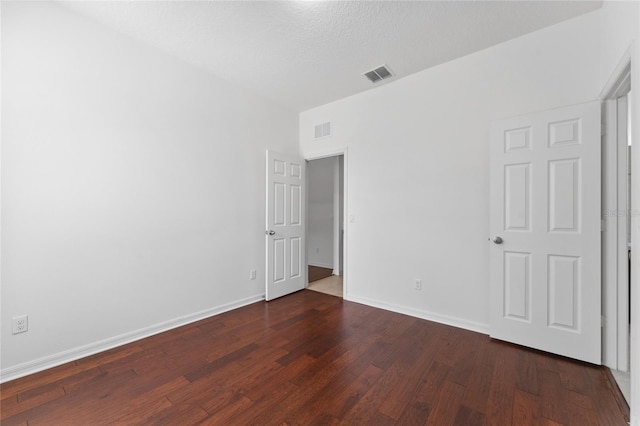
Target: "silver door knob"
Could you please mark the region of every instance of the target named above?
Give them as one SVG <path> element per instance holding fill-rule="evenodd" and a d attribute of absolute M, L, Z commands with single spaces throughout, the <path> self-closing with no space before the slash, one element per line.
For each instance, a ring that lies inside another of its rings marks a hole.
<path fill-rule="evenodd" d="M 272 230 L 267 230 L 269 231 L 264 232 L 268 235 L 272 236 L 276 234 L 276 232 Z"/>
<path fill-rule="evenodd" d="M 496 236 L 492 241 L 496 244 L 501 244 L 503 243 L 503 239 L 499 236 Z"/>

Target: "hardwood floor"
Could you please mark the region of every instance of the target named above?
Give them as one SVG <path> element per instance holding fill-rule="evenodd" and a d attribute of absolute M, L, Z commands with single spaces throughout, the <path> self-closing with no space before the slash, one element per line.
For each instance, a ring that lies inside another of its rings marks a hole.
<path fill-rule="evenodd" d="M 1 425 L 175 425 L 312 424 L 385 425 L 625 425 L 629 409 L 620 406 L 602 368 L 495 341 L 487 336 L 349 302 L 334 297 L 306 290 L 274 301 L 258 303 L 1 385 Z"/>
<path fill-rule="evenodd" d="M 309 265 L 308 268 L 308 282 L 310 283 L 328 277 L 332 275 L 333 271 L 332 269 Z"/>

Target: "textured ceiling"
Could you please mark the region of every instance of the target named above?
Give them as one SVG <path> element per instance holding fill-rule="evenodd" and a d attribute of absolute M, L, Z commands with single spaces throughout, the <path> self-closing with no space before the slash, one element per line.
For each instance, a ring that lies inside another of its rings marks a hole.
<path fill-rule="evenodd" d="M 420 2 L 390 1 L 302 1 L 296 2 L 262 1 L 257 2 L 183 1 L 104 1 L 63 2 L 68 8 L 93 18 L 130 36 L 195 65 L 205 68 L 213 74 L 256 92 L 295 111 L 301 111 L 385 84 L 391 81 L 593 10 L 601 7 L 602 1 L 424 1 Z M 374 85 L 360 74 L 382 64 L 387 64 L 395 74 L 394 78 Z"/>

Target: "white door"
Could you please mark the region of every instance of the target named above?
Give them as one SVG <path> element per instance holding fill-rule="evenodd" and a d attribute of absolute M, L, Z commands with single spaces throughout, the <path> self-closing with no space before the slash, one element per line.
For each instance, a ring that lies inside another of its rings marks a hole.
<path fill-rule="evenodd" d="M 491 317 L 490 322 L 491 337 L 597 364 L 601 364 L 601 216 L 601 169 L 600 102 L 592 102 L 493 122 L 491 131 L 490 220 Z"/>
<path fill-rule="evenodd" d="M 266 201 L 267 207 L 266 216 L 267 220 L 266 237 L 266 300 L 271 300 L 296 291 L 301 290 L 305 287 L 306 266 L 304 249 L 305 245 L 305 162 L 299 158 L 270 151 L 267 151 L 267 179 Z"/>

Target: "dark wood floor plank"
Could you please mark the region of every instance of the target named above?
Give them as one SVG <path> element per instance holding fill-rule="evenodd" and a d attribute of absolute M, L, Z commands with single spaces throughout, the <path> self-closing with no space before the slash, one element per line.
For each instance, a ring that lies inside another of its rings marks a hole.
<path fill-rule="evenodd" d="M 324 399 L 319 399 L 316 401 L 319 411 L 333 418 L 340 419 L 357 404 L 364 394 L 376 383 L 382 372 L 379 368 L 370 364 L 362 373 L 359 377 L 349 383 L 347 387 L 343 388 L 340 392 L 336 392 L 332 386 L 324 395 Z"/>
<path fill-rule="evenodd" d="M 64 389 L 60 386 L 56 385 L 52 386 L 46 385 L 32 390 L 27 390 L 9 399 L 2 401 L 2 405 L 1 407 L 3 416 L 10 417 L 59 398 L 64 397 L 65 393 Z"/>
<path fill-rule="evenodd" d="M 235 389 L 231 388 L 227 389 L 221 388 L 211 387 L 206 393 L 195 396 L 193 394 L 191 398 L 186 398 L 183 403 L 190 403 L 197 404 L 207 412 L 207 418 L 211 414 L 221 410 L 225 407 L 234 403 L 239 399 L 243 397 L 243 395 Z M 171 393 L 166 397 L 176 405 L 175 400 L 177 399 Z"/>
<path fill-rule="evenodd" d="M 456 383 L 445 381 L 441 389 L 427 420 L 427 425 L 439 426 L 440 425 L 450 425 L 454 424 L 464 393 L 464 387 Z"/>
<path fill-rule="evenodd" d="M 209 424 L 228 425 L 233 424 L 232 419 L 236 416 L 240 415 L 243 411 L 248 410 L 252 404 L 251 400 L 240 394 L 235 398 L 230 403 L 226 404 L 219 409 L 210 414 L 202 423 Z"/>
<path fill-rule="evenodd" d="M 290 396 L 299 393 L 300 388 L 289 381 L 284 381 L 275 387 L 269 387 L 270 391 L 263 394 L 259 399 L 252 399 L 251 409 L 238 414 L 233 419 L 234 424 L 267 424 L 263 422 L 268 418 L 268 413 L 273 412 L 275 407 L 277 407 Z M 248 394 L 242 393 L 246 396 Z"/>
<path fill-rule="evenodd" d="M 150 416 L 145 419 L 144 424 L 148 426 L 184 425 L 190 425 L 197 424 L 205 420 L 209 415 L 200 405 L 188 404 L 173 405 Z"/>
<path fill-rule="evenodd" d="M 333 275 L 333 269 L 316 266 L 308 265 L 308 282 L 310 283 Z"/>
<path fill-rule="evenodd" d="M 465 394 L 463 398 L 463 404 L 470 409 L 484 414 L 486 410 L 487 400 L 488 400 L 495 358 L 488 359 L 487 356 L 497 344 L 486 336 L 478 349 L 476 356 L 476 362 L 472 370 L 465 390 Z"/>
<path fill-rule="evenodd" d="M 610 398 L 616 399 L 614 398 L 609 382 L 605 373 L 601 368 L 587 368 L 586 371 L 591 381 L 590 395 L 595 407 L 600 423 L 601 424 L 617 424 L 619 421 L 620 406 L 616 403 L 616 407 L 609 403 Z M 624 417 L 626 424 L 628 421 L 629 417 L 626 411 Z"/>
<path fill-rule="evenodd" d="M 423 376 L 415 394 L 408 404 L 405 402 L 400 405 L 396 401 L 395 395 L 390 396 L 388 399 L 394 401 L 394 405 L 402 409 L 398 419 L 399 424 L 425 424 L 430 415 L 438 395 L 446 378 L 450 371 L 450 367 L 437 361 L 431 363 L 430 367 Z M 380 406 L 385 409 L 385 404 Z"/>
<path fill-rule="evenodd" d="M 477 362 L 478 350 L 481 341 L 478 334 L 464 330 L 460 330 L 459 337 L 460 341 L 456 345 L 457 347 L 451 359 L 451 370 L 446 380 L 448 380 L 466 387 L 471 377 L 472 372 Z"/>
<path fill-rule="evenodd" d="M 303 291 L 266 303 L 256 303 L 61 366 L 0 385 L 0 420 L 3 425 L 95 425 L 104 424 L 151 425 L 339 424 L 412 425 L 423 424 L 484 425 L 624 425 L 629 407 L 618 403 L 617 396 L 601 368 L 494 340 L 487 336 L 351 302 L 316 292 Z"/>
<path fill-rule="evenodd" d="M 401 425 L 410 425 L 425 424 L 431 412 L 431 406 L 418 400 L 414 400 L 407 404 L 399 419 L 397 420 L 396 424 Z"/>
<path fill-rule="evenodd" d="M 346 340 L 341 344 L 335 346 L 316 361 L 290 379 L 295 384 L 302 386 L 306 383 L 313 382 L 319 377 L 331 377 L 349 368 L 352 374 L 357 374 L 356 369 L 361 369 L 367 366 L 379 351 L 381 346 L 375 340 L 374 336 L 366 335 L 360 339 Z"/>
<path fill-rule="evenodd" d="M 571 391 L 567 392 L 568 411 L 573 413 L 569 420 L 569 426 L 597 426 L 600 421 L 596 413 L 597 411 L 591 397 Z"/>
<path fill-rule="evenodd" d="M 378 409 L 389 396 L 393 389 L 396 382 L 401 379 L 402 373 L 401 368 L 397 365 L 392 365 L 379 377 L 376 385 L 371 387 L 360 400 L 342 419 L 342 423 L 347 424 L 371 424 L 380 417 L 387 419 L 393 424 L 396 420 L 378 411 Z"/>
<path fill-rule="evenodd" d="M 69 362 L 42 372 L 33 374 L 11 381 L 1 384 L 2 399 L 9 395 L 16 395 L 20 392 L 25 390 L 32 389 L 49 384 L 53 382 L 67 378 L 85 370 L 84 368 L 79 368 L 75 362 Z M 93 368 L 86 368 L 86 370 L 90 370 Z"/>
<path fill-rule="evenodd" d="M 115 425 L 120 425 L 143 424 L 147 419 L 151 418 L 167 409 L 172 407 L 171 403 L 166 397 L 156 399 L 146 398 L 138 404 L 131 404 L 132 409 L 127 410 L 124 414 L 117 418 L 111 423 Z"/>
<path fill-rule="evenodd" d="M 559 372 L 542 369 L 544 370 L 539 370 L 540 391 L 542 412 L 542 416 L 548 419 L 565 425 L 569 423 L 568 413 L 566 409 L 567 404 L 566 399 L 566 394 L 563 390 Z"/>
<path fill-rule="evenodd" d="M 566 426 L 548 419 L 544 418 L 542 418 L 541 421 L 541 425 L 546 426 Z"/>
<path fill-rule="evenodd" d="M 539 424 L 541 416 L 540 402 L 538 396 L 530 394 L 521 390 L 516 389 L 514 393 L 513 410 L 513 420 L 512 424 L 517 425 L 535 425 Z"/>
<path fill-rule="evenodd" d="M 2 425 L 5 426 L 29 426 L 28 422 L 26 421 L 19 421 L 11 419 L 7 419 L 9 420 L 3 422 Z"/>
<path fill-rule="evenodd" d="M 564 389 L 587 395 L 590 392 L 591 382 L 590 378 L 588 377 L 587 368 L 592 366 L 585 364 L 581 364 L 571 360 L 560 357 L 556 357 L 556 362 L 559 367 L 559 375 Z"/>
<path fill-rule="evenodd" d="M 118 391 L 126 388 L 137 376 L 133 370 L 111 374 L 103 374 L 91 380 L 94 386 L 86 386 L 83 392 L 73 392 L 62 397 L 26 411 L 8 419 L 12 420 L 27 420 L 30 425 L 79 425 L 97 423 L 99 418 L 103 423 L 113 419 L 114 415 L 122 413 L 114 406 L 126 403 L 126 399 L 118 396 Z M 113 401 L 113 405 L 100 403 L 104 401 Z M 4 417 L 1 424 L 5 424 Z"/>
<path fill-rule="evenodd" d="M 424 347 L 428 346 L 430 341 L 438 337 L 437 330 L 429 327 L 424 327 L 423 322 L 415 321 L 405 329 L 403 333 L 398 336 L 394 339 L 388 339 L 379 341 L 384 345 L 384 349 L 377 354 L 373 362 L 374 364 L 382 369 L 386 369 L 392 364 L 400 360 L 404 365 L 409 365 L 417 358 Z"/>
<path fill-rule="evenodd" d="M 405 408 L 409 403 L 419 387 L 427 369 L 434 361 L 429 357 L 424 357 L 409 364 L 405 364 L 403 370 L 401 379 L 395 385 L 389 396 L 382 404 L 379 409 L 380 412 L 392 418 L 396 419 L 400 418 Z"/>
<path fill-rule="evenodd" d="M 500 343 L 496 350 L 497 357 L 493 372 L 485 414 L 486 424 L 499 426 L 511 423 L 513 403 L 513 397 L 515 389 L 516 377 L 516 365 L 515 358 L 516 352 L 508 345 L 504 343 Z"/>
<path fill-rule="evenodd" d="M 259 346 L 253 343 L 251 343 L 242 347 L 207 364 L 192 371 L 186 373 L 185 376 L 189 381 L 193 382 L 201 379 L 237 360 L 247 355 L 258 348 Z"/>
<path fill-rule="evenodd" d="M 441 343 L 441 333 L 431 331 L 429 327 L 422 327 L 422 332 L 415 331 L 410 327 L 402 336 L 417 336 L 416 342 L 411 347 L 404 347 L 403 342 L 396 342 L 393 347 L 405 349 L 400 353 L 393 352 L 394 363 L 399 364 L 402 377 L 394 387 L 389 396 L 382 404 L 379 409 L 380 412 L 394 419 L 400 419 L 405 408 L 412 400 L 412 396 L 420 395 L 420 388 L 432 379 L 430 368 L 434 363 L 438 363 L 437 356 L 442 348 Z M 419 327 L 421 322 L 416 323 Z M 422 402 L 426 402 L 423 397 Z"/>
<path fill-rule="evenodd" d="M 414 399 L 422 402 L 430 406 L 435 402 L 444 382 L 450 371 L 451 367 L 436 361 L 431 364 L 429 369 L 423 376 L 421 383 L 417 389 Z"/>
<path fill-rule="evenodd" d="M 285 367 L 275 362 L 237 382 L 236 386 L 241 389 L 243 394 L 254 401 L 258 401 L 263 399 L 273 392 L 270 390 L 275 387 L 277 388 L 285 385 L 291 383 L 291 379 L 316 362 L 314 358 L 304 355 L 292 363 Z"/>
<path fill-rule="evenodd" d="M 485 424 L 485 417 L 483 413 L 475 411 L 464 405 L 460 405 L 456 418 L 454 422 L 455 425 L 474 426 L 481 426 Z"/>
<path fill-rule="evenodd" d="M 270 419 L 278 419 L 297 423 L 291 420 L 291 413 L 305 410 L 305 407 L 319 395 L 340 388 L 345 383 L 357 376 L 369 366 L 378 349 L 375 345 L 369 344 L 371 336 L 363 336 L 363 341 L 358 344 L 347 345 L 343 348 L 336 347 L 331 351 L 326 353 L 309 367 L 304 369 L 301 373 L 294 376 L 291 381 L 300 387 L 300 392 L 285 399 L 280 406 L 268 413 Z"/>
<path fill-rule="evenodd" d="M 532 395 L 539 395 L 538 386 L 538 378 L 536 361 L 537 355 L 534 351 L 518 351 L 516 354 L 516 387 L 519 389 Z"/>

